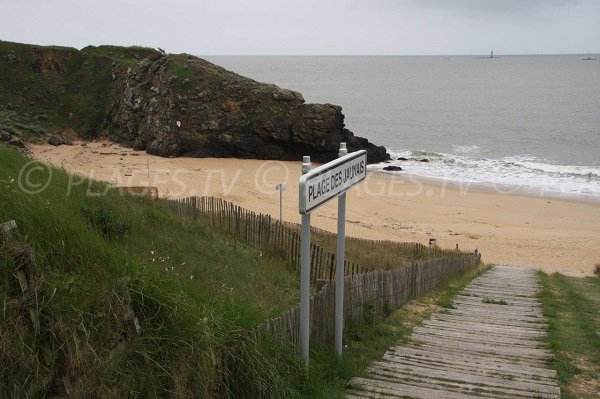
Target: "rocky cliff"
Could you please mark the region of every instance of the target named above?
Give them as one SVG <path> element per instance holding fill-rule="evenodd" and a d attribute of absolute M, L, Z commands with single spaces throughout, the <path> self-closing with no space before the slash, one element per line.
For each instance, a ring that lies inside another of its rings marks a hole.
<path fill-rule="evenodd" d="M 0 42 L 0 127 L 7 133 L 20 135 L 29 140 L 42 140 L 45 133 L 86 138 L 107 137 L 128 146 L 162 156 L 229 157 L 266 159 L 297 160 L 303 155 L 311 155 L 314 161 L 323 162 L 336 158 L 340 141 L 346 141 L 350 150 L 367 149 L 369 162 L 380 162 L 390 158 L 385 149 L 374 145 L 344 128 L 344 117 L 339 106 L 327 104 L 306 104 L 301 94 L 243 77 L 197 57 L 184 54 L 174 55 L 147 48 L 105 46 L 84 48 L 80 51 L 68 48 L 34 46 Z"/>

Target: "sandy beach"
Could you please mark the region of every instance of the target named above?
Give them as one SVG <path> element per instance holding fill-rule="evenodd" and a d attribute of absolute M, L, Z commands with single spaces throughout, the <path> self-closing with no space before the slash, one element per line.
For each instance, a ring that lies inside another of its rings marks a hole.
<path fill-rule="evenodd" d="M 367 180 L 348 193 L 347 234 L 364 238 L 427 243 L 430 238 L 435 238 L 441 247 L 482 251 L 485 262 L 534 266 L 548 272 L 558 272 L 575 276 L 592 275 L 594 265 L 600 262 L 600 204 L 541 197 L 529 197 L 448 187 L 430 184 L 408 177 L 369 173 Z M 75 173 L 121 186 L 149 185 L 158 187 L 160 196 L 172 198 L 201 195 L 222 197 L 254 211 L 279 216 L 279 193 L 274 189 L 277 183 L 287 183 L 287 189 L 283 194 L 283 219 L 299 223 L 298 202 L 298 184 L 301 162 L 266 161 L 229 159 L 161 158 L 106 142 L 94 142 L 69 146 L 31 145 L 35 158 Z M 332 201 L 313 213 L 312 224 L 335 232 L 337 209 L 336 202 Z"/>

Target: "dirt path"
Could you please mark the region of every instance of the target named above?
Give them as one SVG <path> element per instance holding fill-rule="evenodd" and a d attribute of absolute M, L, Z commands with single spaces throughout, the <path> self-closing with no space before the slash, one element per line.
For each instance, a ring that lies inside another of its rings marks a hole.
<path fill-rule="evenodd" d="M 372 363 L 367 378 L 352 378 L 347 398 L 420 398 L 443 399 L 481 398 L 560 398 L 560 391 L 556 383 L 556 371 L 547 368 L 547 360 L 552 357 L 551 351 L 543 346 L 540 339 L 546 335 L 546 322 L 536 295 L 540 287 L 534 270 L 521 267 L 497 266 L 490 271 L 472 281 L 454 300 L 454 308 L 437 312 L 421 326 L 414 329 L 410 343 L 388 349 L 382 360 Z"/>

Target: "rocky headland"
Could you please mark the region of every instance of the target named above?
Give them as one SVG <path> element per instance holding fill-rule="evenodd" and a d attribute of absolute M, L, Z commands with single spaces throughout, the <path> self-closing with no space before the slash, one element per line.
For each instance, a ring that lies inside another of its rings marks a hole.
<path fill-rule="evenodd" d="M 350 151 L 366 149 L 371 163 L 390 159 L 384 147 L 377 146 L 345 129 L 341 107 L 329 104 L 306 104 L 300 93 L 243 77 L 195 56 L 184 54 L 167 54 L 161 50 L 140 47 L 90 46 L 80 50 L 61 47 L 46 47 L 5 42 L 0 42 L 0 132 L 7 141 L 17 137 L 28 141 L 66 144 L 75 139 L 109 139 L 135 149 L 166 157 L 226 157 L 289 160 L 298 160 L 303 155 L 311 155 L 315 162 L 325 162 L 337 157 L 339 142 L 346 141 Z"/>

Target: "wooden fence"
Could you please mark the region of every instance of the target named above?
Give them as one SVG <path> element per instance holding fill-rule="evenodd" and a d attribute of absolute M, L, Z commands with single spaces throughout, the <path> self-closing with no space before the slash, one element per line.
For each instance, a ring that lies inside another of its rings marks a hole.
<path fill-rule="evenodd" d="M 399 243 L 388 241 L 373 241 L 347 237 L 352 242 L 359 244 L 368 250 L 396 250 L 402 253 L 409 253 L 415 261 L 391 270 L 369 270 L 355 263 L 345 261 L 344 319 L 347 326 L 361 323 L 375 314 L 380 314 L 396 309 L 416 297 L 436 287 L 451 275 L 460 272 L 479 263 L 481 255 L 477 253 L 469 254 L 429 247 L 416 243 Z M 300 263 L 300 237 L 298 225 L 277 220 L 268 215 L 255 213 L 220 198 L 210 197 L 191 197 L 179 200 L 162 200 L 165 206 L 177 214 L 195 219 L 199 218 L 233 235 L 240 241 L 278 254 L 288 261 L 294 270 L 298 271 Z M 335 285 L 335 255 L 313 242 L 311 246 L 311 282 L 315 284 L 319 280 L 328 280 L 319 292 L 311 297 L 311 337 L 315 342 L 325 343 L 333 337 L 334 331 Z M 267 320 L 256 328 L 253 332 L 257 340 L 273 339 L 297 346 L 299 337 L 299 304 L 277 318 Z M 332 233 L 313 228 L 313 232 L 327 239 L 336 236 Z"/>
<path fill-rule="evenodd" d="M 379 270 L 345 277 L 344 306 L 345 326 L 360 324 L 377 314 L 382 314 L 398 308 L 409 301 L 434 288 L 451 276 L 479 263 L 481 254 L 470 254 L 459 257 L 443 258 L 414 262 L 409 265 L 392 270 Z M 335 280 L 325 284 L 319 292 L 310 298 L 310 311 L 311 341 L 324 344 L 332 339 L 334 334 Z M 295 346 L 299 345 L 299 306 L 295 306 L 277 318 L 267 320 L 255 329 L 254 333 L 257 341 L 265 339 L 274 339 Z"/>
<path fill-rule="evenodd" d="M 185 199 L 175 200 L 163 200 L 163 204 L 172 211 L 180 215 L 192 218 L 200 218 L 212 225 L 231 234 L 237 239 L 248 244 L 276 254 L 284 258 L 294 271 L 298 271 L 300 266 L 300 233 L 291 223 L 283 222 L 264 214 L 259 214 L 222 199 L 213 197 L 190 197 Z M 311 246 L 311 283 L 315 284 L 319 280 L 333 280 L 335 273 L 335 254 L 329 252 L 312 241 Z M 345 260 L 345 275 L 352 275 L 369 271 L 356 263 Z"/>
<path fill-rule="evenodd" d="M 268 215 L 256 213 L 220 198 L 212 197 L 190 197 L 185 199 L 173 200 L 163 200 L 163 204 L 169 209 L 178 214 L 192 218 L 200 218 L 212 225 L 231 234 L 237 239 L 248 244 L 276 254 L 284 258 L 294 271 L 298 271 L 300 264 L 300 231 L 298 223 L 282 222 Z M 413 259 L 422 259 L 447 257 L 463 257 L 464 253 L 442 249 L 435 247 L 431 248 L 418 243 L 403 243 L 388 241 L 376 241 L 347 237 L 347 249 L 360 246 L 362 252 L 384 251 L 388 254 L 393 253 L 403 254 Z M 312 231 L 315 237 L 311 243 L 311 283 L 315 284 L 319 280 L 333 280 L 335 273 L 335 249 L 336 234 L 313 227 Z M 345 275 L 353 275 L 367 272 L 373 269 L 345 259 Z M 316 243 L 318 237 L 325 245 L 330 244 L 327 249 Z M 395 267 L 403 265 L 400 261 Z"/>

